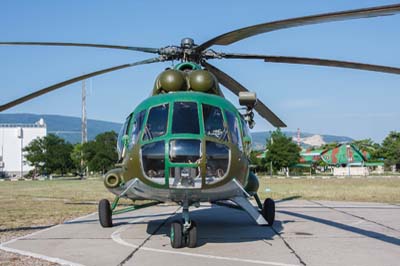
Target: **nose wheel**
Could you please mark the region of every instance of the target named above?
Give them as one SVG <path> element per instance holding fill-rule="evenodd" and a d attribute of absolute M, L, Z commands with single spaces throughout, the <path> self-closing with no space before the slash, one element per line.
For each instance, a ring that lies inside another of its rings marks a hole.
<path fill-rule="evenodd" d="M 170 238 L 171 246 L 174 248 L 181 248 L 185 247 L 194 248 L 197 246 L 197 227 L 196 223 L 192 220 L 190 227 L 185 232 L 184 228 L 184 224 L 181 222 L 175 222 L 171 223 L 170 232 Z"/>
<path fill-rule="evenodd" d="M 197 246 L 197 226 L 195 222 L 190 220 L 189 215 L 189 209 L 187 204 L 184 204 L 182 214 L 183 218 L 181 222 L 177 221 L 171 223 L 170 232 L 170 240 L 172 248 L 181 248 L 186 246 L 190 248 L 193 248 Z"/>

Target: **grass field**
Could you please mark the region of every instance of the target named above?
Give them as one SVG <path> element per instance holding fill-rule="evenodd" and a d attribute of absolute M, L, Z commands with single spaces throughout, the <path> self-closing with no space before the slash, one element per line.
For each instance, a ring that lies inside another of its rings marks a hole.
<path fill-rule="evenodd" d="M 279 179 L 275 178 L 269 179 L 261 176 L 259 193 L 261 198 L 270 197 L 275 199 L 292 198 L 323 200 L 346 201 L 384 202 L 385 203 L 400 203 L 400 178 L 385 178 L 381 177 L 371 178 L 355 178 L 339 179 L 335 178 L 325 179 Z M 266 187 L 270 189 L 270 192 L 265 192 Z"/>
<path fill-rule="evenodd" d="M 25 181 L 13 182 L 0 182 L 0 208 L 2 215 L 0 215 L 0 232 L 6 232 L 22 230 L 26 227 L 32 227 L 43 226 L 60 223 L 68 219 L 97 211 L 97 201 L 103 198 L 113 199 L 112 195 L 104 188 L 102 181 L 99 177 L 98 179 L 80 180 Z M 373 178 L 351 179 L 274 179 L 260 178 L 260 194 L 261 198 L 271 197 L 275 199 L 290 198 L 317 199 L 347 201 L 366 201 L 396 203 L 400 203 L 400 178 Z M 270 192 L 265 192 L 266 187 L 270 188 Z"/>

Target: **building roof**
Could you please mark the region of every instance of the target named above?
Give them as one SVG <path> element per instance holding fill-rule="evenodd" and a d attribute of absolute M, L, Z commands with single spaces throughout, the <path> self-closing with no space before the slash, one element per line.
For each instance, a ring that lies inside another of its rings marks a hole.
<path fill-rule="evenodd" d="M 358 148 L 351 144 L 342 144 L 332 149 L 328 150 L 321 154 L 321 159 L 325 162 L 330 165 L 356 164 L 362 164 L 370 158 L 370 154 L 367 152 L 359 150 Z"/>
<path fill-rule="evenodd" d="M 34 123 L 0 123 L 0 128 L 46 128 L 46 125 L 43 119 L 41 117 L 41 119 Z"/>

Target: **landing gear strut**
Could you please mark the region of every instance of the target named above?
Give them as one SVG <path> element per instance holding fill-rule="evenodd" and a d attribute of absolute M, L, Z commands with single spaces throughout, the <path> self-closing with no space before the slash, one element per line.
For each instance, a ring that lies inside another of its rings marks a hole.
<path fill-rule="evenodd" d="M 187 202 L 184 202 L 183 206 L 182 217 L 183 217 L 182 222 L 176 221 L 171 224 L 170 233 L 170 240 L 172 248 L 181 248 L 186 246 L 190 248 L 196 247 L 197 243 L 197 226 L 195 222 L 190 220 L 189 213 L 189 207 Z"/>
<path fill-rule="evenodd" d="M 269 198 L 266 199 L 262 205 L 262 203 L 257 193 L 256 193 L 253 195 L 255 199 L 261 214 L 263 217 L 267 222 L 269 226 L 272 226 L 274 222 L 275 218 L 275 203 L 273 199 Z"/>

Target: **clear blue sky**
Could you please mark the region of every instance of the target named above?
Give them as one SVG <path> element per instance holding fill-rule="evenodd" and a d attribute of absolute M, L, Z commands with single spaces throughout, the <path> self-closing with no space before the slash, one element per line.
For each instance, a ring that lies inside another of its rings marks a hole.
<path fill-rule="evenodd" d="M 238 28 L 264 22 L 312 14 L 396 3 L 396 1 L 343 0 L 317 1 L 303 0 L 281 1 L 73 1 L 29 1 L 1 0 L 0 5 L 0 41 L 45 41 L 98 43 L 158 47 L 180 43 L 181 38 L 190 36 L 200 43 L 222 33 Z M 230 74 L 251 90 L 255 90 L 261 99 L 287 123 L 287 130 L 295 131 L 298 127 L 305 132 L 344 135 L 358 139 L 370 137 L 379 142 L 392 130 L 400 131 L 400 76 L 363 71 L 307 66 L 278 64 L 239 60 L 214 61 L 213 64 Z M 226 47 L 213 46 L 215 50 L 221 51 L 316 57 L 389 65 L 400 67 L 400 15 L 384 17 L 337 22 L 286 29 L 257 36 Z M 106 49 L 55 47 L 5 47 L 0 47 L 0 81 L 1 103 L 6 102 L 45 86 L 79 75 L 111 66 L 152 57 L 146 54 Z M 88 118 L 121 122 L 137 104 L 148 96 L 157 74 L 171 64 L 162 63 L 117 71 L 92 79 L 92 88 L 88 101 Z M 69 86 L 8 110 L 7 113 L 35 113 L 80 116 L 80 83 Z M 257 117 L 256 131 L 271 130 L 272 126 Z M 233 102 L 238 102 L 230 93 L 226 93 Z"/>

